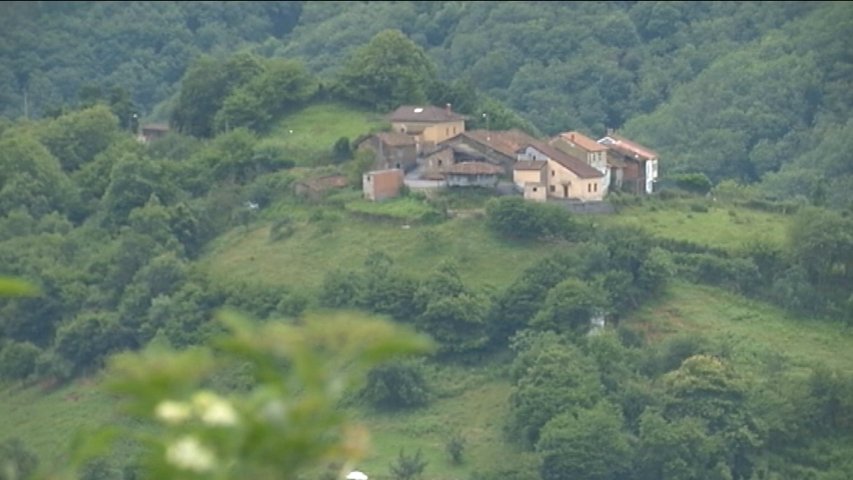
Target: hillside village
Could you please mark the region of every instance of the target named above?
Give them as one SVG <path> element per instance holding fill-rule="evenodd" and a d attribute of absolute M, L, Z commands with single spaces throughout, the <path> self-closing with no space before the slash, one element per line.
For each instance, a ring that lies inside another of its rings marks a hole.
<path fill-rule="evenodd" d="M 658 177 L 658 153 L 612 131 L 597 140 L 577 131 L 566 131 L 546 140 L 535 138 L 517 129 L 502 131 L 478 130 L 467 131 L 465 125 L 467 117 L 453 111 L 449 103 L 445 108 L 433 106 L 401 106 L 388 115 L 391 131 L 380 132 L 359 138 L 354 143 L 355 150 L 372 152 L 376 158 L 371 170 L 363 175 L 364 198 L 381 200 L 398 196 L 403 184 L 414 190 L 450 187 L 481 187 L 498 188 L 503 181 L 510 190 L 532 201 L 601 202 L 610 190 L 621 190 L 637 194 L 652 193 Z"/>

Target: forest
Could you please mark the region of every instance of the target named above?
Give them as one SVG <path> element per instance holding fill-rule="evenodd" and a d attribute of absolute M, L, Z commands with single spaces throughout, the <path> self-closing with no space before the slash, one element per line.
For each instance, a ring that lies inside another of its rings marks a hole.
<path fill-rule="evenodd" d="M 69 478 L 283 478 L 338 478 L 345 458 L 364 456 L 390 473 L 370 478 L 573 479 L 840 479 L 853 477 L 853 364 L 847 360 L 853 316 L 853 166 L 850 156 L 853 61 L 846 44 L 853 35 L 853 6 L 838 2 L 5 2 L 0 10 L 0 295 L 0 355 L 0 390 L 11 397 L 25 391 L 60 391 L 99 378 L 136 409 L 119 423 L 130 439 L 114 450 L 82 453 Z M 576 129 L 598 137 L 611 127 L 655 148 L 661 155 L 661 190 L 649 198 L 614 192 L 612 219 L 573 214 L 557 206 L 480 193 L 451 192 L 429 197 L 412 192 L 397 201 L 370 207 L 360 200 L 360 180 L 372 161 L 352 148 L 357 136 L 388 128 L 382 115 L 402 104 L 447 104 L 470 117 L 467 128 L 521 129 L 539 137 Z M 763 324 L 750 325 L 758 334 L 741 340 L 716 330 L 654 332 L 642 318 L 671 316 L 673 296 L 687 288 L 774 309 L 772 315 L 742 314 L 741 324 L 791 318 L 803 339 L 825 327 L 845 349 L 809 351 L 761 339 Z M 510 465 L 485 458 L 471 427 L 424 429 L 441 440 L 440 453 L 425 451 L 412 433 L 372 461 L 341 412 L 377 423 L 418 424 L 483 384 L 499 389 L 487 447 L 519 463 Z M 14 435 L 0 432 L 0 479 L 47 478 L 61 469 L 43 446 L 34 451 L 16 415 Z M 779 235 L 732 234 L 735 246 L 677 234 L 678 224 L 699 219 L 711 230 L 725 223 L 741 232 L 760 214 L 774 222 Z M 344 175 L 352 187 L 316 199 L 299 195 L 295 185 L 328 174 Z M 186 433 L 202 440 L 218 459 L 183 463 L 168 453 L 173 446 L 202 452 Z M 337 129 L 288 141 L 295 127 L 329 128 L 305 112 L 331 111 Z M 172 127 L 166 138 L 144 144 L 135 137 L 143 124 L 157 121 Z M 677 220 L 663 231 L 621 222 L 661 214 Z M 314 343 L 341 359 L 303 348 Z M 299 406 L 269 413 L 276 401 Z M 153 444 L 145 430 L 163 432 Z M 588 320 L 608 319 L 601 331 Z M 340 340 L 331 324 L 350 333 Z M 474 219 L 453 217 L 468 208 Z"/>

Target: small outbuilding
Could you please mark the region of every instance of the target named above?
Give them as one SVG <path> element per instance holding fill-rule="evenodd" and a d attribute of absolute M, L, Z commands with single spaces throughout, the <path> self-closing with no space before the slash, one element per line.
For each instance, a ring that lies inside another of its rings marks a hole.
<path fill-rule="evenodd" d="M 401 189 L 404 184 L 404 175 L 403 170 L 395 168 L 390 169 L 371 171 L 367 172 L 363 176 L 362 182 L 364 198 L 374 201 L 379 201 L 399 196 Z"/>

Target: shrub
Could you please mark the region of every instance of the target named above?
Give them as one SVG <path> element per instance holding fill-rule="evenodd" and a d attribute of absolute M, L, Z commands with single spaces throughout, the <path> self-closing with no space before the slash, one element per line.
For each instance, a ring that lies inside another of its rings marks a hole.
<path fill-rule="evenodd" d="M 398 480 L 412 480 L 421 476 L 428 462 L 422 459 L 422 452 L 419 448 L 415 454 L 407 456 L 402 448 L 396 462 L 390 465 L 390 471 L 393 477 Z"/>
<path fill-rule="evenodd" d="M 367 382 L 362 392 L 364 396 L 373 407 L 380 409 L 404 409 L 422 406 L 428 403 L 430 395 L 423 372 L 422 364 L 414 361 L 401 361 L 393 363 L 389 363 L 377 366 L 368 373 Z"/>
<path fill-rule="evenodd" d="M 703 213 L 707 213 L 710 209 L 705 205 L 701 203 L 691 203 L 689 208 L 692 212 Z"/>
<path fill-rule="evenodd" d="M 18 380 L 28 378 L 35 370 L 36 362 L 41 350 L 30 342 L 9 342 L 0 352 L 0 378 L 13 379 Z"/>
<path fill-rule="evenodd" d="M 522 239 L 529 239 L 549 237 L 568 238 L 572 236 L 576 229 L 571 215 L 566 209 L 553 205 L 546 205 L 526 201 L 518 197 L 503 197 L 490 200 L 486 205 L 487 224 L 495 232 L 506 237 Z"/>
<path fill-rule="evenodd" d="M 463 462 L 463 455 L 466 444 L 465 438 L 459 432 L 455 432 L 448 440 L 446 446 L 446 450 L 452 463 L 458 465 Z"/>
<path fill-rule="evenodd" d="M 712 186 L 710 179 L 704 173 L 689 173 L 687 174 L 679 174 L 670 176 L 669 178 L 677 187 L 689 192 L 705 195 L 711 190 Z"/>

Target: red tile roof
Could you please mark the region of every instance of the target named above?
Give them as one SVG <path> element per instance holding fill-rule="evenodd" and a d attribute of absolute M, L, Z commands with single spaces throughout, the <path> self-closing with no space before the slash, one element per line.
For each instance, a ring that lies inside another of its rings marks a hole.
<path fill-rule="evenodd" d="M 559 138 L 588 152 L 598 152 L 607 150 L 607 147 L 597 142 L 593 139 L 577 131 L 570 131 L 559 134 L 554 140 Z"/>
<path fill-rule="evenodd" d="M 391 122 L 414 122 L 437 123 L 465 120 L 465 117 L 449 110 L 450 109 L 431 106 L 419 106 L 403 105 L 398 108 L 388 116 Z"/>
<path fill-rule="evenodd" d="M 376 134 L 380 141 L 389 146 L 412 146 L 416 145 L 416 139 L 411 135 L 395 132 L 381 132 Z"/>
<path fill-rule="evenodd" d="M 529 143 L 523 147 L 531 146 L 545 155 L 552 160 L 571 171 L 581 178 L 598 178 L 603 177 L 603 174 L 583 161 L 568 154 L 560 151 L 541 141 L 535 141 Z"/>
<path fill-rule="evenodd" d="M 517 129 L 512 129 L 505 131 L 498 131 L 476 130 L 465 132 L 464 135 L 471 139 L 487 146 L 509 157 L 515 158 L 517 151 L 525 145 L 537 139 Z"/>
<path fill-rule="evenodd" d="M 547 165 L 546 161 L 535 160 L 531 161 L 527 160 L 523 160 L 521 161 L 517 161 L 513 166 L 514 170 L 541 170 Z"/>
<path fill-rule="evenodd" d="M 658 158 L 658 154 L 654 151 L 640 144 L 614 133 L 609 133 L 598 142 L 632 157 L 637 156 L 645 160 L 655 159 Z"/>

